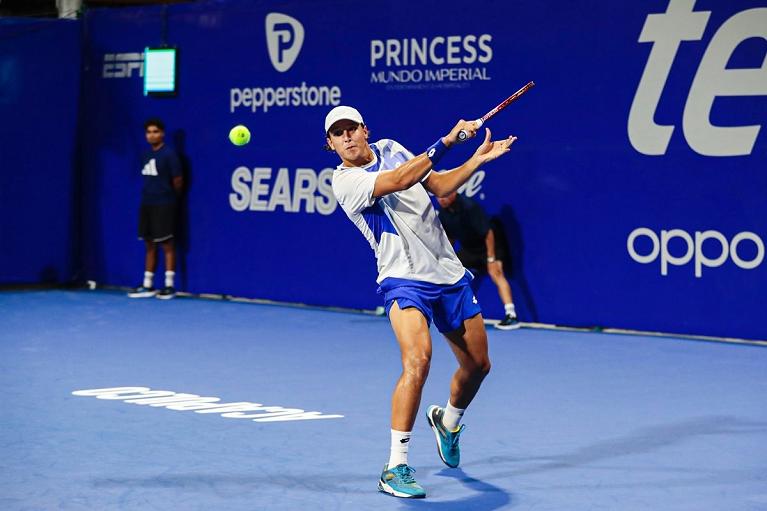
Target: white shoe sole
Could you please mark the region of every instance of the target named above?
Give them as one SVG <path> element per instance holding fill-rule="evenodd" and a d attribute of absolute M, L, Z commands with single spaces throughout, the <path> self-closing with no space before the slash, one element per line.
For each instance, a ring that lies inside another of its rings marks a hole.
<path fill-rule="evenodd" d="M 396 497 L 403 498 L 424 498 L 426 494 L 422 495 L 412 495 L 405 493 L 396 491 L 387 484 L 383 482 L 383 481 L 379 479 L 378 486 L 378 490 Z"/>
<path fill-rule="evenodd" d="M 175 294 L 169 295 L 164 295 L 158 294 L 157 293 L 156 298 L 163 300 L 167 300 L 172 299 L 176 296 Z"/>
<path fill-rule="evenodd" d="M 495 328 L 501 330 L 512 330 L 521 328 L 521 324 L 518 323 L 513 325 L 508 325 L 502 326 L 498 324 L 495 325 Z"/>
<path fill-rule="evenodd" d="M 130 298 L 149 298 L 154 296 L 158 293 L 155 290 L 151 292 L 133 293 L 129 293 L 128 296 Z"/>

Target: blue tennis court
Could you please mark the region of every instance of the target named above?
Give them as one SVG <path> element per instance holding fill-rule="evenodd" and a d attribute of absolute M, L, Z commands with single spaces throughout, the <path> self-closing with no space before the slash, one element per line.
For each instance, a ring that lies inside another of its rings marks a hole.
<path fill-rule="evenodd" d="M 133 300 L 111 291 L 0 292 L 0 476 L 0 509 L 28 510 L 361 509 L 519 510 L 767 510 L 767 351 L 763 347 L 662 338 L 526 329 L 511 332 L 489 331 L 493 370 L 466 416 L 461 469 L 446 469 L 438 459 L 433 436 L 422 415 L 415 426 L 409 458 L 430 498 L 417 502 L 392 498 L 376 491 L 377 479 L 388 455 L 390 394 L 399 370 L 399 352 L 386 319 L 362 314 L 197 299 Z M 444 403 L 455 360 L 436 330 L 431 373 L 421 406 Z"/>

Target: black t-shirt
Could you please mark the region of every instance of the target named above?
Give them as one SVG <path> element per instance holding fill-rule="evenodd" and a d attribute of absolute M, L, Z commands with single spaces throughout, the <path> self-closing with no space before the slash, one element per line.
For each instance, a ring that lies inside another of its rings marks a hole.
<path fill-rule="evenodd" d="M 462 248 L 472 251 L 480 251 L 485 249 L 485 239 L 490 227 L 487 217 L 479 205 L 473 200 L 458 194 L 455 201 L 450 207 L 439 209 L 439 217 L 448 237 L 453 241 L 459 242 Z"/>
<path fill-rule="evenodd" d="M 164 144 L 160 149 L 147 151 L 142 158 L 142 174 L 144 178 L 142 193 L 142 204 L 164 204 L 176 202 L 177 197 L 172 182 L 174 177 L 182 175 L 180 161 L 174 150 Z"/>

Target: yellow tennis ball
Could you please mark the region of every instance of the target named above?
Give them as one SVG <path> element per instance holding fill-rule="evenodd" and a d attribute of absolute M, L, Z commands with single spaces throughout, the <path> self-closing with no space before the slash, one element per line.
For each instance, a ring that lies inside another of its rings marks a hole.
<path fill-rule="evenodd" d="M 242 146 L 247 144 L 250 140 L 251 136 L 250 132 L 246 126 L 242 125 L 237 125 L 230 130 L 229 135 L 229 139 L 234 145 L 238 146 Z"/>

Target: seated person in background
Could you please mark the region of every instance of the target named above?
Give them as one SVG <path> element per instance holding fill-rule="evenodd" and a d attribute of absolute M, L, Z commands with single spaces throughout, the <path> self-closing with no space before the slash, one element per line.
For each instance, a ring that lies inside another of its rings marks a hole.
<path fill-rule="evenodd" d="M 503 244 L 497 242 L 496 237 L 483 210 L 475 201 L 453 191 L 449 196 L 437 199 L 441 208 L 438 215 L 448 237 L 452 243 L 458 242 L 460 244 L 457 256 L 466 268 L 481 270 L 486 265 L 487 272 L 495 284 L 505 309 L 505 318 L 496 324 L 497 328 L 504 330 L 519 328 L 520 324 L 517 318 L 511 290 L 503 271 L 503 266 L 508 254 Z"/>

